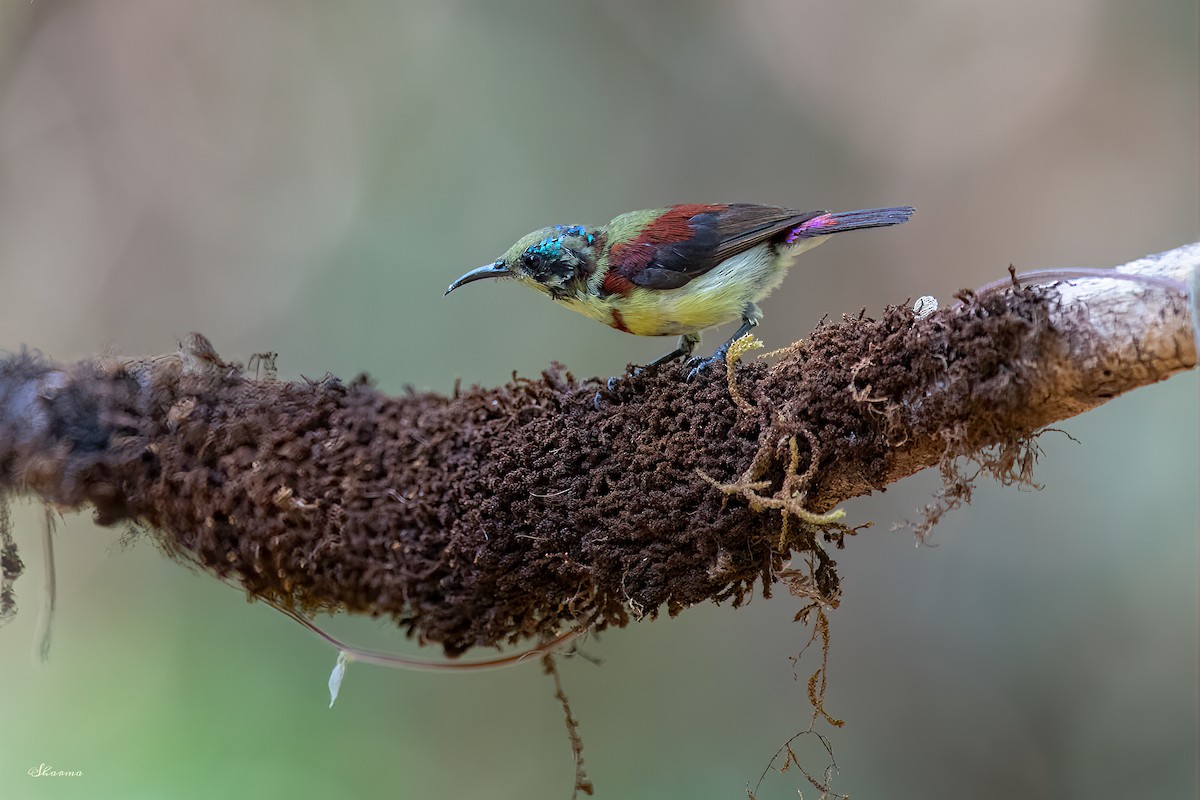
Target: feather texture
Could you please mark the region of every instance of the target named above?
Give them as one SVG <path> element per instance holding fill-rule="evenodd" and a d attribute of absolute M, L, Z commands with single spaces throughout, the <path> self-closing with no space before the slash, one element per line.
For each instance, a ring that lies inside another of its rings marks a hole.
<path fill-rule="evenodd" d="M 722 262 L 772 238 L 781 238 L 799 225 L 824 213 L 820 211 L 804 212 L 777 207 L 745 204 L 719 205 L 685 204 L 658 210 L 627 238 L 612 245 L 609 250 L 610 273 L 617 277 L 605 280 L 606 288 L 625 289 L 616 293 L 628 294 L 627 283 L 649 289 L 677 289 L 711 270 Z"/>

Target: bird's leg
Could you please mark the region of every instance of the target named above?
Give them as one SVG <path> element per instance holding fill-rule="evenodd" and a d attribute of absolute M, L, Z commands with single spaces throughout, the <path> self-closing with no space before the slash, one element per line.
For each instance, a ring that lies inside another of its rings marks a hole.
<path fill-rule="evenodd" d="M 646 365 L 649 368 L 657 367 L 681 357 L 686 359 L 693 353 L 701 341 L 701 337 L 699 333 L 689 333 L 681 336 L 678 345 L 676 349 L 658 358 Z"/>
<path fill-rule="evenodd" d="M 687 358 L 693 353 L 701 341 L 700 333 L 689 333 L 681 336 L 676 349 L 656 359 L 643 367 L 632 367 L 628 374 L 637 375 L 641 373 L 643 369 L 654 368 L 679 358 Z M 622 378 L 614 376 L 608 379 L 607 385 L 608 391 L 614 391 Z M 603 398 L 601 392 L 597 392 L 592 404 L 599 410 Z"/>
<path fill-rule="evenodd" d="M 724 362 L 728 349 L 733 343 L 747 334 L 761 321 L 763 315 L 761 309 L 753 303 L 747 303 L 743 310 L 743 323 L 737 330 L 732 337 L 719 347 L 710 358 L 699 360 L 688 374 L 687 380 L 692 379 L 709 367 L 719 362 Z"/>

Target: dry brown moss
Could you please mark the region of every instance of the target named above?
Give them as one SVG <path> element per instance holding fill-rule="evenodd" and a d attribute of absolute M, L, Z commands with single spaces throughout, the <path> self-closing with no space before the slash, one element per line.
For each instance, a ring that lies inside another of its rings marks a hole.
<path fill-rule="evenodd" d="M 391 617 L 422 641 L 440 643 L 448 653 L 548 634 L 569 625 L 605 627 L 710 600 L 744 601 L 760 577 L 767 592 L 793 553 L 811 557 L 810 595 L 835 602 L 840 583 L 826 544 L 840 544 L 847 529 L 785 517 L 787 507 L 822 512 L 844 499 L 884 487 L 904 459 L 944 464 L 989 445 L 1013 446 L 1029 432 L 1012 418 L 1029 388 L 1021 373 L 1045 344 L 1047 299 L 1032 291 L 995 297 L 917 321 L 907 308 L 888 308 L 879 320 L 851 318 L 823 326 L 771 366 L 762 361 L 738 365 L 733 396 L 719 367 L 690 384 L 678 364 L 626 379 L 610 390 L 596 381 L 578 381 L 557 367 L 499 388 L 387 397 L 361 379 L 351 383 L 258 381 L 222 361 L 200 336 L 172 357 L 59 366 L 25 354 L 0 363 L 0 490 L 32 490 L 66 506 L 93 505 L 99 522 L 144 524 L 168 551 L 222 577 L 236 578 L 250 594 L 304 610 L 333 609 Z M 728 487 L 741 481 L 752 494 L 717 490 L 702 474 Z"/>

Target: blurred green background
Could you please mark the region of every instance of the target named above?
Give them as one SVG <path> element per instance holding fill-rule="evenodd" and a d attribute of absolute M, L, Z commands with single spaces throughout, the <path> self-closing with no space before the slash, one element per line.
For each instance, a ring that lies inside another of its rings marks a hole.
<path fill-rule="evenodd" d="M 821 317 L 980 285 L 1016 268 L 1114 265 L 1197 239 L 1197 8 L 1192 0 L 1133 4 L 1117 0 L 844 2 L 247 2 L 11 0 L 0 6 L 0 347 L 34 346 L 57 358 L 168 351 L 190 330 L 204 331 L 227 358 L 276 349 L 283 377 L 370 372 L 384 389 L 497 383 L 560 359 L 579 375 L 609 375 L 662 353 L 670 341 L 636 339 L 584 320 L 515 285 L 479 285 L 441 299 L 450 279 L 496 257 L 523 232 L 552 223 L 599 223 L 622 211 L 677 202 L 743 201 L 831 209 L 913 203 L 920 212 L 906 227 L 850 236 L 806 256 L 769 302 L 759 335 L 772 347 L 803 337 Z M 938 483 L 928 474 L 847 506 L 851 522 L 877 521 L 839 554 L 847 595 L 834 616 L 829 711 L 849 722 L 832 736 L 840 772 L 834 787 L 857 798 L 1194 797 L 1197 791 L 1197 379 L 1190 373 L 1075 419 L 1042 438 L 1041 493 L 983 485 L 973 505 L 946 518 L 928 548 L 889 528 L 923 505 Z M 335 653 L 276 612 L 164 559 L 146 542 L 124 549 L 117 531 L 71 515 L 57 536 L 60 597 L 52 661 L 39 666 L 31 656 L 40 587 L 39 508 L 26 503 L 13 511 L 29 574 L 18 582 L 22 613 L 0 633 L 0 798 L 184 798 L 242 796 L 566 798 L 573 771 L 560 711 L 536 665 L 459 677 L 352 667 L 337 707 L 328 711 L 325 681 Z M 808 723 L 804 678 L 819 665 L 812 654 L 792 665 L 809 632 L 790 621 L 800 604 L 784 594 L 739 610 L 712 606 L 607 634 L 562 667 L 598 790 L 603 798 L 742 798 L 782 743 Z M 336 619 L 328 627 L 365 644 L 418 651 L 382 622 Z M 794 771 L 767 777 L 759 798 L 816 797 Z M 81 778 L 28 778 L 40 763 L 85 773 Z M 826 762 L 802 747 L 810 770 Z"/>

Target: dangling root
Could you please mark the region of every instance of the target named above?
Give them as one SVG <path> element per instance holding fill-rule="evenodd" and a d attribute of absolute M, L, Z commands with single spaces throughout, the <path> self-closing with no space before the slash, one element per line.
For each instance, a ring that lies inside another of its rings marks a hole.
<path fill-rule="evenodd" d="M 696 470 L 700 477 L 726 496 L 739 496 L 746 500 L 750 508 L 756 512 L 771 509 L 781 511 L 782 521 L 778 550 L 781 554 L 788 551 L 789 519 L 793 515 L 803 523 L 815 527 L 826 527 L 837 525 L 845 516 L 845 510 L 837 509 L 824 513 L 813 512 L 803 506 L 804 492 L 791 489 L 794 479 L 798 478 L 802 480 L 810 476 L 806 472 L 804 476 L 798 475 L 799 453 L 795 436 L 790 436 L 789 441 L 790 459 L 786 477 L 780 490 L 770 496 L 762 495 L 761 491 L 770 487 L 771 481 L 754 481 L 752 472 L 755 468 L 755 464 L 737 481 L 730 483 L 723 483 L 713 478 L 701 470 Z M 756 457 L 756 464 L 761 460 Z"/>
<path fill-rule="evenodd" d="M 760 490 L 768 488 L 772 483 L 768 481 L 722 483 L 701 470 L 697 470 L 697 475 L 724 494 L 740 496 L 746 500 L 752 510 L 779 509 L 786 515 L 794 515 L 803 522 L 816 526 L 827 526 L 835 524 L 845 517 L 845 510 L 839 509 L 824 513 L 815 513 L 802 506 L 803 494 L 796 492 L 786 496 L 782 490 L 771 496 L 759 494 Z"/>
<path fill-rule="evenodd" d="M 734 482 L 722 483 L 698 468 L 697 475 L 727 496 L 739 496 L 746 500 L 750 508 L 756 512 L 768 509 L 779 510 L 782 516 L 782 527 L 778 550 L 786 553 L 790 517 L 794 516 L 803 523 L 816 527 L 834 526 L 845 517 L 845 511 L 838 509 L 825 513 L 812 512 L 804 506 L 805 493 L 802 488 L 810 483 L 819 461 L 816 443 L 808 432 L 803 433 L 809 441 L 812 456 L 810 466 L 803 474 L 799 473 L 800 454 L 795 435 L 789 437 L 788 444 L 790 456 L 785 478 L 780 490 L 769 496 L 760 493 L 771 486 L 771 481 L 757 480 L 770 464 L 773 447 L 771 442 L 763 441 L 746 471 Z M 735 364 L 746 352 L 764 347 L 762 342 L 749 333 L 734 341 L 729 347 L 725 357 L 728 393 L 739 409 L 748 416 L 756 415 L 756 409 L 740 392 L 737 386 Z"/>
<path fill-rule="evenodd" d="M 751 333 L 747 333 L 730 344 L 725 355 L 726 372 L 728 392 L 732 400 L 743 413 L 751 417 L 756 410 L 739 392 L 736 383 L 735 364 L 745 353 L 751 350 L 764 348 L 764 344 Z"/>

